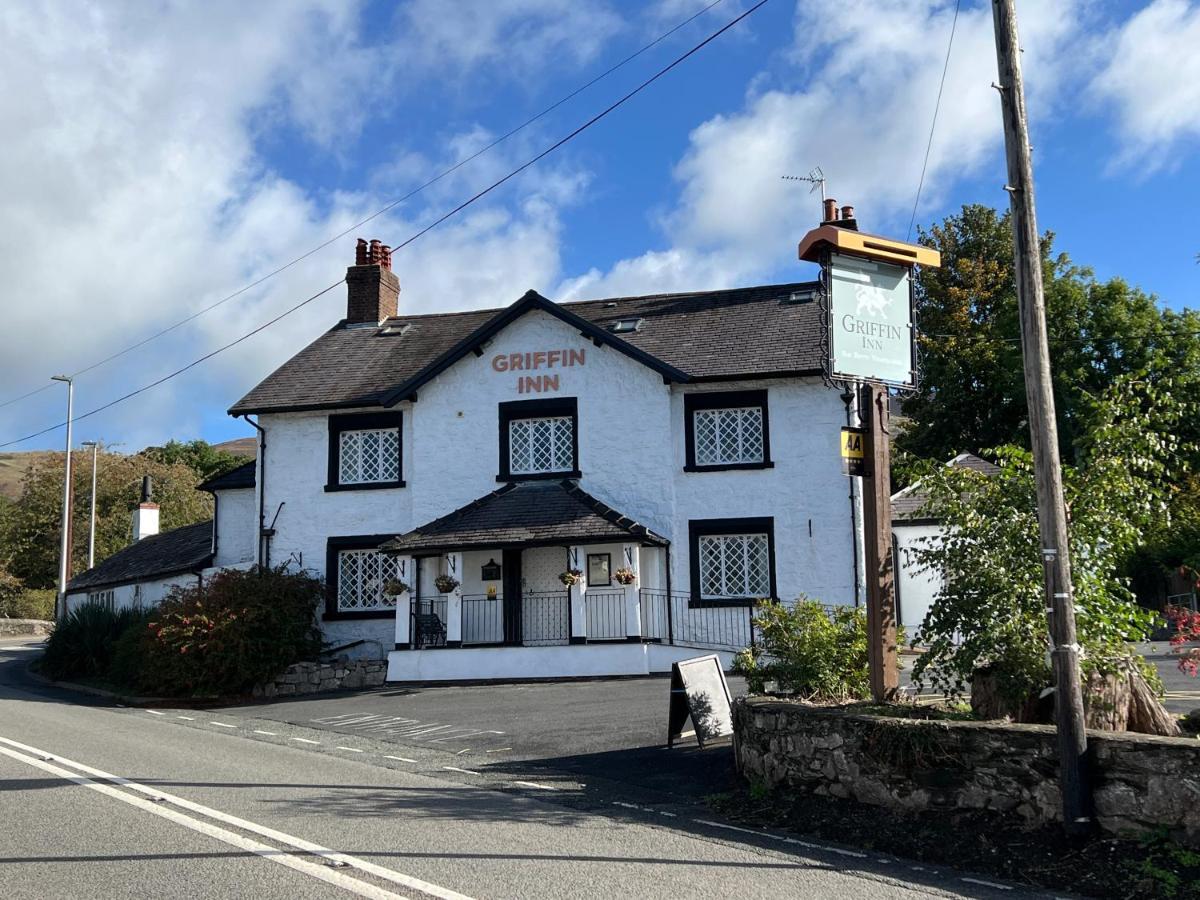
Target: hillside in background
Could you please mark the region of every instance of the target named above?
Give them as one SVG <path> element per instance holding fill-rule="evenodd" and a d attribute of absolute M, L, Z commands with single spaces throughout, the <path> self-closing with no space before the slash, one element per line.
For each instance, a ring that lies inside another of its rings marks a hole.
<path fill-rule="evenodd" d="M 27 470 L 36 462 L 52 454 L 55 451 L 29 451 L 23 452 L 0 453 L 0 496 L 15 500 L 20 496 L 22 481 Z M 257 440 L 253 436 L 231 440 L 212 445 L 214 450 L 241 457 L 252 458 L 256 456 Z M 82 453 L 87 451 L 76 451 Z"/>

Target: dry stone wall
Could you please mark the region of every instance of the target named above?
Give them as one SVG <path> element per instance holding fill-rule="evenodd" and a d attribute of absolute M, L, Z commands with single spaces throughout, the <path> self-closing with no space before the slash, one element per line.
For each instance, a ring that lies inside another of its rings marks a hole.
<path fill-rule="evenodd" d="M 1055 729 L 1049 726 L 975 722 L 926 721 L 869 715 L 763 698 L 740 699 L 735 706 L 736 759 L 739 772 L 752 781 L 911 812 L 946 810 L 985 810 L 1004 814 L 1031 826 L 1061 820 Z M 1200 742 L 1194 738 L 1170 738 L 1089 731 L 1096 814 L 1102 829 L 1115 833 L 1166 828 L 1182 841 L 1200 847 Z"/>
<path fill-rule="evenodd" d="M 270 698 L 281 696 L 303 695 L 321 692 L 379 686 L 385 682 L 387 664 L 385 660 L 352 660 L 340 658 L 331 662 L 304 662 L 293 664 L 274 680 L 255 687 L 252 694 L 257 697 Z"/>

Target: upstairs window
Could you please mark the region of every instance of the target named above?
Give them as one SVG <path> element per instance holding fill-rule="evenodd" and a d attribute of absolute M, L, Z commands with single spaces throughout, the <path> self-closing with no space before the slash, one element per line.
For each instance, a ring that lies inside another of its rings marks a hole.
<path fill-rule="evenodd" d="M 769 516 L 760 518 L 693 520 L 689 526 L 693 602 L 715 605 L 746 602 L 775 596 L 774 535 L 773 519 Z"/>
<path fill-rule="evenodd" d="M 402 472 L 402 413 L 391 413 L 330 416 L 329 421 L 329 465 L 327 490 L 342 490 L 403 487 Z"/>
<path fill-rule="evenodd" d="M 706 471 L 728 469 L 768 468 L 772 466 L 770 458 L 767 396 L 765 390 L 752 391 L 691 393 L 684 395 L 685 415 L 686 471 Z"/>
<path fill-rule="evenodd" d="M 579 477 L 578 464 L 577 402 L 575 398 L 549 400 L 517 401 L 500 404 L 500 469 L 498 480 L 506 481 L 532 478 Z"/>

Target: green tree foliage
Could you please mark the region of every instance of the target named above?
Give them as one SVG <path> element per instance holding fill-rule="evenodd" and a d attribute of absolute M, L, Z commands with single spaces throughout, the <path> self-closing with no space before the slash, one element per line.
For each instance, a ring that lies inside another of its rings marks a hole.
<path fill-rule="evenodd" d="M 802 597 L 793 604 L 785 605 L 775 601 L 764 601 L 758 609 L 753 622 L 760 638 L 753 647 L 740 651 L 734 659 L 733 671 L 746 678 L 751 691 L 762 693 L 767 682 L 775 682 L 778 690 L 811 700 L 840 701 L 865 697 L 869 690 L 866 614 L 860 609 L 842 606 L 826 609 L 817 601 Z"/>
<path fill-rule="evenodd" d="M 915 464 L 914 471 L 930 501 L 923 511 L 944 524 L 943 539 L 915 548 L 918 564 L 944 573 L 944 583 L 919 631 L 916 639 L 929 649 L 915 664 L 914 676 L 952 694 L 961 692 L 977 671 L 986 669 L 996 676 L 999 689 L 1016 705 L 1050 684 L 1047 620 L 1032 456 L 1024 448 L 1010 444 L 990 452 L 1000 465 L 1000 474 L 991 476 L 930 461 Z M 1191 398 L 1173 396 L 1170 381 L 1156 386 L 1124 379 L 1081 407 L 1080 466 L 1063 465 L 1079 641 L 1084 648 L 1084 670 L 1108 672 L 1129 656 L 1125 641 L 1144 637 L 1153 623 L 1151 614 L 1137 606 L 1122 571 L 1123 560 L 1144 541 L 1144 535 L 1168 514 L 1171 466 L 1180 447 L 1168 430 L 1195 412 Z"/>
<path fill-rule="evenodd" d="M 922 381 L 919 392 L 903 405 L 912 424 L 898 441 L 900 448 L 922 458 L 946 460 L 963 451 L 976 452 L 1007 444 L 1029 447 L 1010 216 L 973 204 L 921 234 L 921 242 L 939 249 L 943 267 L 921 269 L 915 288 L 922 360 Z M 1053 253 L 1053 234 L 1047 233 L 1041 243 L 1049 341 L 1063 459 L 1077 461 L 1085 426 L 1080 422 L 1091 396 L 1098 395 L 1122 377 L 1135 375 L 1154 384 L 1170 378 L 1200 393 L 1200 312 L 1161 310 L 1154 298 L 1116 278 L 1098 282 L 1090 269 L 1075 265 L 1066 255 Z M 1200 420 L 1181 424 L 1180 446 L 1193 463 L 1200 463 Z"/>
<path fill-rule="evenodd" d="M 203 440 L 198 439 L 187 442 L 182 442 L 173 439 L 161 446 L 148 447 L 142 451 L 142 456 L 167 464 L 181 463 L 187 465 L 197 473 L 201 481 L 223 474 L 247 462 L 247 458 L 219 450 Z"/>
<path fill-rule="evenodd" d="M 194 470 L 182 462 L 167 463 L 141 454 L 130 456 L 102 451 L 98 456 L 96 554 L 98 562 L 131 543 L 131 512 L 138 502 L 142 477 L 150 474 L 154 483 L 154 499 L 160 506 L 160 526 L 163 531 L 212 518 L 212 496 L 194 489 L 201 479 Z M 46 454 L 25 473 L 21 496 L 0 522 L 0 558 L 11 572 L 31 588 L 50 588 L 57 582 L 64 454 Z M 74 507 L 72 576 L 86 569 L 90 505 L 91 475 L 90 454 L 73 454 Z"/>
<path fill-rule="evenodd" d="M 14 610 L 18 600 L 24 592 L 24 586 L 20 579 L 8 572 L 4 565 L 0 562 L 0 617 L 18 618 Z"/>

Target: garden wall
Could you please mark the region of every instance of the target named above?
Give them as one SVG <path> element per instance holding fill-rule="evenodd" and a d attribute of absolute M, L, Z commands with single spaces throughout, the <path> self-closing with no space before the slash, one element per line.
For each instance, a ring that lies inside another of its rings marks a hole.
<path fill-rule="evenodd" d="M 33 619 L 12 619 L 0 617 L 0 636 L 47 635 L 53 630 L 53 622 Z"/>
<path fill-rule="evenodd" d="M 1049 726 L 957 721 L 929 721 L 869 715 L 764 698 L 742 698 L 734 706 L 737 767 L 744 777 L 773 787 L 783 785 L 811 793 L 912 812 L 970 810 L 996 811 L 1033 826 L 1061 819 L 1055 728 Z M 1200 841 L 1200 740 L 1088 731 L 1096 809 L 1100 826 L 1109 832 L 1142 831 L 1164 827 L 1195 847 Z"/>
<path fill-rule="evenodd" d="M 253 696 L 267 698 L 379 686 L 384 683 L 387 664 L 385 660 L 377 659 L 350 660 L 345 658 L 340 658 L 331 662 L 302 662 L 291 665 L 273 681 L 257 686 L 253 689 Z"/>

